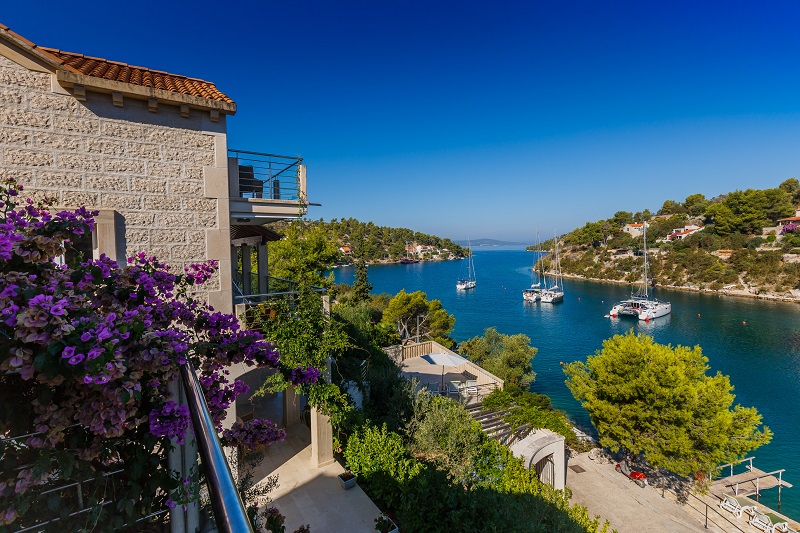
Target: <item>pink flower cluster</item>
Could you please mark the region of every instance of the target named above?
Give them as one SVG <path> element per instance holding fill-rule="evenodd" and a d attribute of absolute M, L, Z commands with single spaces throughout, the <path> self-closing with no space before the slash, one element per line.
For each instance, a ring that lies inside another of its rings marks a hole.
<path fill-rule="evenodd" d="M 243 446 L 249 448 L 267 445 L 284 439 L 286 434 L 284 430 L 277 427 L 274 422 L 267 420 L 254 419 L 244 422 L 237 422 L 233 424 L 231 428 L 223 431 L 223 444 L 227 446 Z"/>
<path fill-rule="evenodd" d="M 792 222 L 786 224 L 781 227 L 781 234 L 794 233 L 798 232 L 798 224 L 793 222 Z"/>
<path fill-rule="evenodd" d="M 0 454 L 9 465 L 45 464 L 52 457 L 52 468 L 34 476 L 19 478 L 17 470 L 0 472 L 0 526 L 21 518 L 11 510 L 25 508 L 28 488 L 61 478 L 59 456 L 69 449 L 88 465 L 116 463 L 147 470 L 149 475 L 165 479 L 163 469 L 151 469 L 150 456 L 164 457 L 171 438 L 182 441 L 189 426 L 186 408 L 171 401 L 168 385 L 179 378 L 179 367 L 189 359 L 195 365 L 215 421 L 219 423 L 236 396 L 248 390 L 240 381 L 229 382 L 224 368 L 233 364 L 278 367 L 279 352 L 258 332 L 242 330 L 234 316 L 219 313 L 192 296 L 191 290 L 214 274 L 215 264 L 190 265 L 182 275 L 172 274 L 168 266 L 141 252 L 122 267 L 105 256 L 69 265 L 56 265 L 54 258 L 64 253 L 64 240 L 94 229 L 93 214 L 84 208 L 51 214 L 47 204 L 35 205 L 29 200 L 20 203 L 14 180 L 0 181 L 0 357 L 0 402 L 10 407 L 0 411 L 0 425 L 8 435 L 31 435 L 19 442 L 25 446 L 2 446 Z"/>
<path fill-rule="evenodd" d="M 149 429 L 151 434 L 158 437 L 165 436 L 171 438 L 175 438 L 178 444 L 183 444 L 185 435 L 190 424 L 190 414 L 188 406 L 184 405 L 179 405 L 172 401 L 168 401 L 159 409 L 153 409 L 149 415 Z"/>

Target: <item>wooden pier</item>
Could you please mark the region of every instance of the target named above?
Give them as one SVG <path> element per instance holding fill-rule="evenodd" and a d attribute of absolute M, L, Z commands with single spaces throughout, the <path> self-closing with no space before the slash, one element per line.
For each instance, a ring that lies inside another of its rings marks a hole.
<path fill-rule="evenodd" d="M 712 494 L 721 498 L 723 493 L 733 494 L 743 496 L 759 496 L 762 490 L 778 487 L 778 498 L 780 502 L 780 493 L 783 486 L 791 489 L 792 485 L 781 478 L 785 469 L 769 472 L 765 472 L 752 466 L 754 457 L 748 457 L 740 462 L 749 462 L 745 472 L 733 475 L 733 464 L 724 465 L 722 469 L 730 467 L 730 475 L 714 481 L 710 489 Z"/>

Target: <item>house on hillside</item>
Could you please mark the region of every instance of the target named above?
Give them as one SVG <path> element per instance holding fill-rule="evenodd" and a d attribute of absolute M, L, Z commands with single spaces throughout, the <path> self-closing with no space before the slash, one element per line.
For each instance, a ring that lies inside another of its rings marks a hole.
<path fill-rule="evenodd" d="M 800 206 L 796 206 L 796 211 L 794 216 L 778 219 L 778 227 L 783 226 L 790 223 L 800 223 Z"/>
<path fill-rule="evenodd" d="M 673 230 L 673 232 L 666 237 L 668 241 L 682 240 L 691 235 L 705 228 L 703 227 L 691 224 L 685 226 L 682 228 Z"/>
<path fill-rule="evenodd" d="M 646 222 L 640 223 L 630 223 L 623 226 L 622 231 L 628 233 L 631 237 L 636 238 L 641 237 L 643 233 Z"/>
<path fill-rule="evenodd" d="M 341 253 L 346 256 L 351 256 L 352 254 L 352 248 L 349 246 L 343 246 L 339 248 L 340 253 Z"/>
<path fill-rule="evenodd" d="M 276 156 L 230 149 L 227 144 L 227 117 L 236 113 L 236 104 L 212 82 L 36 45 L 0 24 L 0 146 L 2 175 L 16 178 L 34 198 L 56 197 L 57 207 L 74 208 L 82 205 L 101 211 L 91 245 L 95 258 L 103 253 L 119 262 L 138 252 L 146 252 L 179 269 L 191 263 L 213 259 L 219 262 L 218 280 L 204 289 L 208 302 L 220 311 L 230 312 L 249 295 L 267 292 L 267 242 L 279 239 L 279 235 L 262 227 L 265 222 L 302 217 L 306 212 L 306 171 L 301 158 Z M 258 272 L 250 273 L 250 255 L 257 257 Z"/>

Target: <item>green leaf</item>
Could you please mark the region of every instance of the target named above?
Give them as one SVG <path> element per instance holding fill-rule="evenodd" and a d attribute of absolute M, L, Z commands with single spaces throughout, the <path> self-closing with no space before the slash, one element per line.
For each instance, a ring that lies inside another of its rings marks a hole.
<path fill-rule="evenodd" d="M 33 364 L 35 370 L 39 372 L 44 372 L 46 368 L 48 356 L 47 358 L 47 353 L 41 352 L 34 357 Z"/>

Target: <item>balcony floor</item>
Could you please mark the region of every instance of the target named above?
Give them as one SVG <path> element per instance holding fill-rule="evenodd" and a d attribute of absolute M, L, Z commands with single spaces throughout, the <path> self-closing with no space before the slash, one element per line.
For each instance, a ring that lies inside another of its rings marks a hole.
<path fill-rule="evenodd" d="M 286 531 L 293 531 L 302 525 L 308 524 L 313 532 L 335 532 L 374 533 L 374 520 L 381 512 L 357 484 L 353 489 L 343 490 L 336 476 L 345 470 L 337 461 L 322 468 L 314 468 L 311 463 L 311 438 L 309 428 L 300 422 L 288 427 L 285 441 L 268 446 L 262 462 L 254 469 L 255 481 L 277 473 L 279 486 L 268 495 L 274 500 L 272 504 L 286 516 Z M 282 395 L 276 394 L 262 400 L 256 406 L 254 415 L 258 418 L 267 418 L 281 423 Z"/>

